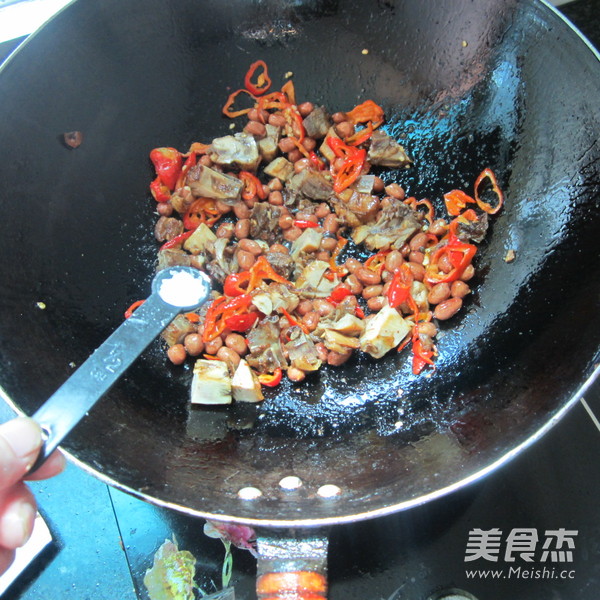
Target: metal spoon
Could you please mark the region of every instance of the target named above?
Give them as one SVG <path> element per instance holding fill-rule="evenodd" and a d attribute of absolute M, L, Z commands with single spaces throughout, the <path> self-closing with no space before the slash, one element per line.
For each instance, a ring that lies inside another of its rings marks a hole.
<path fill-rule="evenodd" d="M 120 377 L 135 360 L 179 313 L 197 308 L 208 299 L 211 289 L 210 281 L 206 274 L 194 268 L 177 266 L 161 270 L 152 281 L 152 293 L 139 308 L 114 331 L 107 339 L 37 411 L 33 417 L 40 425 L 44 434 L 44 442 L 39 456 L 30 472 L 38 469 L 75 426 Z"/>

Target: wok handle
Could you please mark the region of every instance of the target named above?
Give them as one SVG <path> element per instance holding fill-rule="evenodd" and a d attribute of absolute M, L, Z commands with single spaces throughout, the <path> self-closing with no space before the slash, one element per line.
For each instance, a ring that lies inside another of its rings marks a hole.
<path fill-rule="evenodd" d="M 258 600 L 327 600 L 327 556 L 328 540 L 327 536 L 318 534 L 301 536 L 280 536 L 271 534 L 267 536 L 259 536 L 257 542 L 258 560 L 256 590 Z"/>

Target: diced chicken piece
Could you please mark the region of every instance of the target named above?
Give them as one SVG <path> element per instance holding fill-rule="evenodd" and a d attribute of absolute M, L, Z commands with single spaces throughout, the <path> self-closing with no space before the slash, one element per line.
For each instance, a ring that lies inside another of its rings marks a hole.
<path fill-rule="evenodd" d="M 375 316 L 367 320 L 365 330 L 359 339 L 361 350 L 369 354 L 374 358 L 378 359 L 394 348 L 397 347 L 410 331 L 411 327 L 402 317 L 395 308 L 385 305 Z"/>
<path fill-rule="evenodd" d="M 268 285 L 267 291 L 272 303 L 272 311 L 279 312 L 279 308 L 284 308 L 290 313 L 294 311 L 298 305 L 300 300 L 297 294 L 293 290 L 282 284 L 273 282 Z"/>
<path fill-rule="evenodd" d="M 317 232 L 314 228 L 306 228 L 303 232 L 292 244 L 290 255 L 293 259 L 296 259 L 300 253 L 307 252 L 314 252 L 318 250 L 324 233 Z"/>
<path fill-rule="evenodd" d="M 278 143 L 280 138 L 281 128 L 274 126 L 270 124 L 266 124 L 266 136 L 258 141 L 258 149 L 261 156 L 266 163 L 274 160 L 277 154 L 278 150 Z"/>
<path fill-rule="evenodd" d="M 331 163 L 335 161 L 336 157 L 333 151 L 327 142 L 327 139 L 331 137 L 334 138 L 340 139 L 335 130 L 333 126 L 327 132 L 324 140 L 319 149 L 321 154 L 325 157 L 328 162 Z"/>
<path fill-rule="evenodd" d="M 214 139 L 208 151 L 208 155 L 213 162 L 220 165 L 240 167 L 240 169 L 250 171 L 255 171 L 260 161 L 260 156 L 257 143 L 253 135 L 244 132 L 240 132 L 235 134 Z"/>
<path fill-rule="evenodd" d="M 288 181 L 294 174 L 294 165 L 284 157 L 277 157 L 268 164 L 264 169 L 264 173 L 270 177 L 274 177 L 279 179 L 284 182 Z"/>
<path fill-rule="evenodd" d="M 256 240 L 261 240 L 266 242 L 270 245 L 277 242 L 281 233 L 281 229 L 279 226 L 279 219 L 281 215 L 281 208 L 278 206 L 274 206 L 266 202 L 257 202 L 253 208 L 250 217 L 250 238 Z"/>
<path fill-rule="evenodd" d="M 372 194 L 375 181 L 375 175 L 361 175 L 352 187 L 358 192 L 364 194 Z"/>
<path fill-rule="evenodd" d="M 336 331 L 330 329 L 326 329 L 323 334 L 323 343 L 328 349 L 342 354 L 346 353 L 350 349 L 358 349 L 361 345 L 361 344 L 358 338 L 344 335 Z"/>
<path fill-rule="evenodd" d="M 411 285 L 411 294 L 420 312 L 425 312 L 429 311 L 429 303 L 427 299 L 428 291 L 425 285 L 422 282 L 414 280 Z"/>
<path fill-rule="evenodd" d="M 185 214 L 196 199 L 189 186 L 184 186 L 174 191 L 170 198 L 170 203 L 174 210 L 181 214 Z"/>
<path fill-rule="evenodd" d="M 458 221 L 457 236 L 460 240 L 466 243 L 470 242 L 473 243 L 481 243 L 485 237 L 488 229 L 488 214 L 484 212 L 478 216 L 477 220 L 473 221 L 463 220 L 466 222 Z"/>
<path fill-rule="evenodd" d="M 342 334 L 350 336 L 360 336 L 363 332 L 365 328 L 364 320 L 357 317 L 349 313 L 345 313 L 340 319 L 333 323 L 327 325 L 327 328 L 334 330 Z"/>
<path fill-rule="evenodd" d="M 238 365 L 231 382 L 233 398 L 237 401 L 256 403 L 262 401 L 264 397 L 261 389 L 261 385 L 257 377 L 246 361 L 243 358 Z"/>
<path fill-rule="evenodd" d="M 262 313 L 267 316 L 273 312 L 273 302 L 270 295 L 266 292 L 257 294 L 252 297 L 252 304 Z"/>
<path fill-rule="evenodd" d="M 172 266 L 190 266 L 191 258 L 189 254 L 180 249 L 165 249 L 163 250 L 159 250 L 158 255 L 158 263 L 156 269 L 159 271 Z"/>
<path fill-rule="evenodd" d="M 368 193 L 361 193 L 355 190 L 348 188 L 331 200 L 334 210 L 343 223 L 352 228 L 358 227 L 362 224 L 372 221 L 380 207 L 380 202 L 378 197 Z"/>
<path fill-rule="evenodd" d="M 288 254 L 281 252 L 269 252 L 267 247 L 265 256 L 270 265 L 271 265 L 278 274 L 289 280 L 292 274 L 294 266 L 293 258 Z"/>
<path fill-rule="evenodd" d="M 187 334 L 192 333 L 196 331 L 195 326 L 182 314 L 176 316 L 174 320 L 165 328 L 161 334 L 161 336 L 169 347 L 182 342 Z"/>
<path fill-rule="evenodd" d="M 184 243 L 184 248 L 192 254 L 197 255 L 206 250 L 208 244 L 214 244 L 218 238 L 216 236 L 212 231 L 205 223 L 201 223 L 192 234 Z"/>
<path fill-rule="evenodd" d="M 288 365 L 281 346 L 280 338 L 279 315 L 275 315 L 263 318 L 247 335 L 249 353 L 246 357 L 247 363 L 261 373 L 272 373 L 278 368 L 287 368 Z"/>
<path fill-rule="evenodd" d="M 305 196 L 313 200 L 318 200 L 322 201 L 327 200 L 333 195 L 333 185 L 321 172 L 307 168 L 292 176 L 289 182 L 289 187 L 293 190 L 298 191 Z"/>
<path fill-rule="evenodd" d="M 190 168 L 186 179 L 186 183 L 189 187 L 193 195 L 197 197 L 205 197 L 232 202 L 241 199 L 241 193 L 244 185 L 242 181 L 235 177 L 230 176 L 200 164 Z"/>
<path fill-rule="evenodd" d="M 191 387 L 191 402 L 194 404 L 215 405 L 232 404 L 232 383 L 230 378 L 227 364 L 224 361 L 199 359 L 195 362 Z"/>
<path fill-rule="evenodd" d="M 288 332 L 290 339 L 285 345 L 291 365 L 292 366 L 306 372 L 316 371 L 321 367 L 322 363 L 318 356 L 318 352 L 314 343 L 299 327 L 293 326 Z"/>
<path fill-rule="evenodd" d="M 312 297 L 323 298 L 328 297 L 339 283 L 335 277 L 332 281 L 323 276 L 329 270 L 329 263 L 318 260 L 314 260 L 309 263 L 302 271 L 295 284 L 297 289 L 301 290 L 301 294 L 306 294 Z"/>
<path fill-rule="evenodd" d="M 325 137 L 332 124 L 331 118 L 324 106 L 315 106 L 314 108 L 308 116 L 304 118 L 303 123 L 307 136 L 317 139 Z"/>
<path fill-rule="evenodd" d="M 389 247 L 400 249 L 407 239 L 421 228 L 415 212 L 402 202 L 396 201 L 382 209 L 378 219 L 375 223 L 366 224 L 356 228 L 352 234 L 353 241 L 357 244 L 363 243 L 370 250 L 377 250 Z"/>
<path fill-rule="evenodd" d="M 368 153 L 368 161 L 373 165 L 394 168 L 407 167 L 411 165 L 412 161 L 407 155 L 403 147 L 399 144 L 393 138 L 383 131 L 378 129 L 373 132 Z"/>
<path fill-rule="evenodd" d="M 170 240 L 184 232 L 184 227 L 183 222 L 179 219 L 171 217 L 161 216 L 158 220 L 155 226 L 154 234 L 157 241 L 162 242 Z"/>
<path fill-rule="evenodd" d="M 303 269 L 301 274 L 296 281 L 296 288 L 316 288 L 319 284 L 325 273 L 329 267 L 328 262 L 317 260 L 311 262 Z"/>

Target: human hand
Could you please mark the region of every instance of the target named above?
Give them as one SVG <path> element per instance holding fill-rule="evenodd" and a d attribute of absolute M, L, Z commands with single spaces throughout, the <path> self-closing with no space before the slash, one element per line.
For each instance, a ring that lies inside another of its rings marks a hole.
<path fill-rule="evenodd" d="M 36 460 L 42 444 L 42 433 L 38 424 L 31 418 L 19 417 L 0 425 L 0 574 L 8 569 L 14 558 L 15 549 L 25 544 L 31 535 L 37 510 L 35 498 L 22 479 L 39 480 L 54 476 L 62 471 L 65 465 L 64 456 L 58 451 L 54 452 L 42 466 L 28 478 L 27 474 Z"/>

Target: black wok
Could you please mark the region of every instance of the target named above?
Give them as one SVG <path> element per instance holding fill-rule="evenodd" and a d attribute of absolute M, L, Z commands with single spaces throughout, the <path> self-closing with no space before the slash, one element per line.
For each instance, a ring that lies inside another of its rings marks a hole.
<path fill-rule="evenodd" d="M 596 375 L 600 332 L 598 249 L 600 170 L 600 65 L 597 56 L 557 13 L 541 2 L 508 0 L 464 1 L 339 0 L 263 1 L 78 0 L 27 41 L 0 73 L 1 214 L 0 381 L 6 398 L 31 414 L 121 321 L 124 307 L 147 294 L 154 267 L 153 208 L 147 189 L 152 173 L 147 154 L 155 146 L 185 147 L 229 132 L 220 110 L 229 92 L 239 86 L 250 63 L 262 57 L 278 80 L 292 70 L 299 97 L 343 111 L 370 97 L 385 108 L 388 131 L 401 138 L 416 166 L 394 176 L 411 194 L 438 202 L 445 190 L 470 187 L 484 166 L 495 170 L 507 199 L 476 259 L 478 275 L 464 313 L 442 327 L 437 368 L 431 377 L 413 377 L 406 353 L 375 362 L 363 357 L 297 386 L 286 383 L 257 407 L 193 410 L 188 405 L 189 368 L 169 367 L 158 341 L 80 425 L 63 446 L 75 460 L 107 482 L 144 499 L 196 515 L 276 528 L 322 526 L 381 515 L 422 503 L 473 481 L 506 461 L 544 433 L 573 405 Z M 84 143 L 74 151 L 61 144 L 62 132 L 82 130 Z M 300 478 L 303 486 L 290 493 L 278 484 L 289 474 Z M 325 484 L 338 485 L 340 494 L 327 500 L 316 492 Z M 263 494 L 246 501 L 237 493 L 250 485 Z M 511 248 L 517 255 L 512 264 L 503 260 Z"/>

